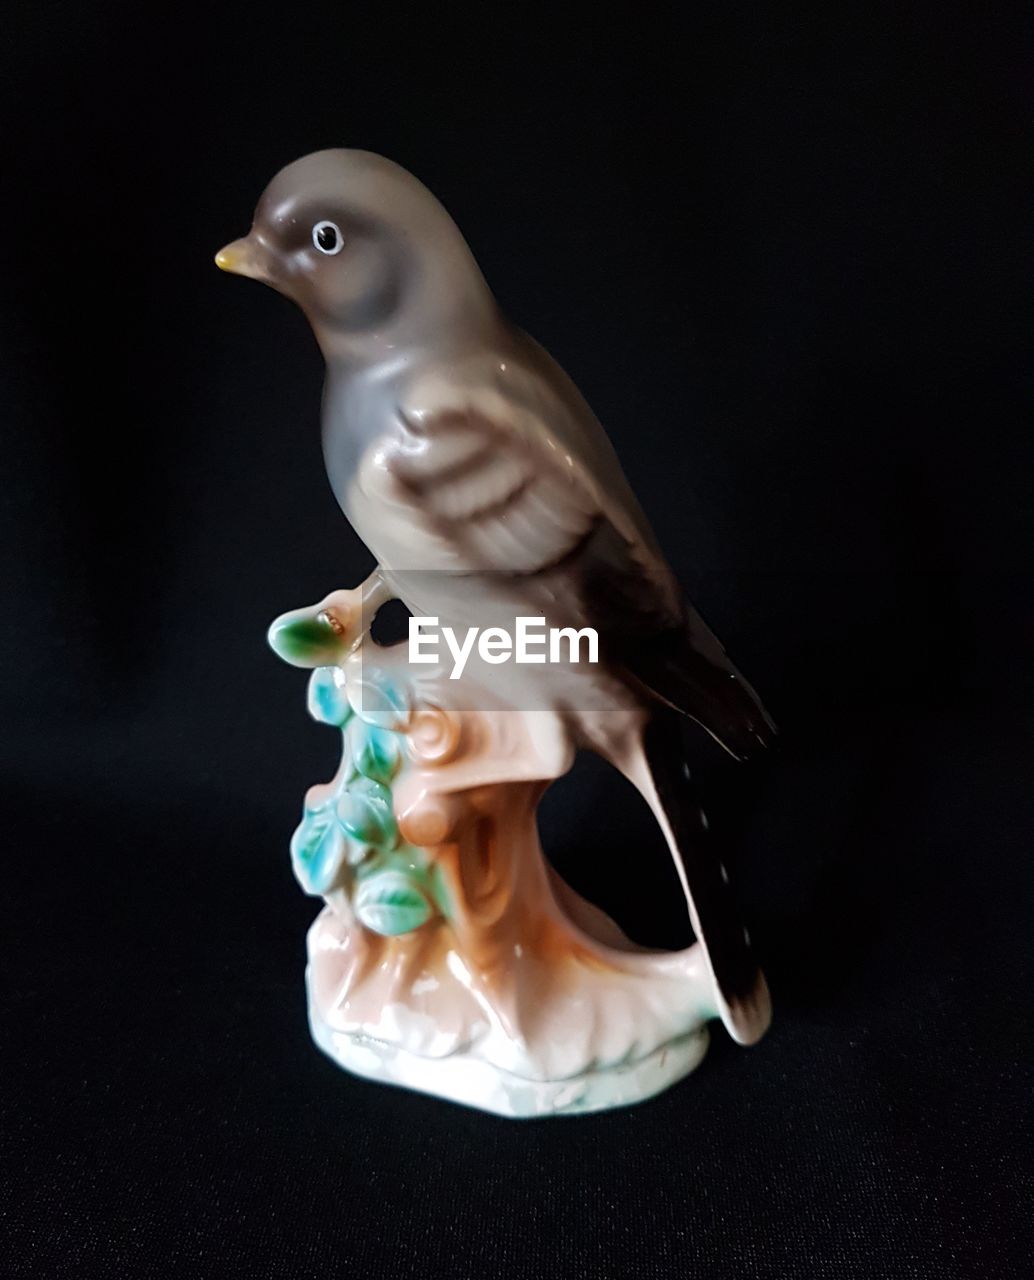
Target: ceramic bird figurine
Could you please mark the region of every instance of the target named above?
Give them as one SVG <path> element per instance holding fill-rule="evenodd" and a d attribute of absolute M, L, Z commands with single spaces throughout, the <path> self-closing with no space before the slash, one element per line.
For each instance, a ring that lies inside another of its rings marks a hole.
<path fill-rule="evenodd" d="M 215 261 L 222 269 L 262 281 L 296 302 L 308 317 L 327 364 L 321 433 L 327 470 L 337 500 L 379 566 L 363 589 L 363 618 L 348 622 L 361 633 L 380 604 L 396 596 L 415 614 L 465 629 L 507 617 L 542 616 L 558 627 L 594 627 L 601 647 L 598 665 L 517 665 L 507 672 L 508 696 L 515 706 L 548 705 L 559 711 L 574 741 L 611 761 L 642 792 L 664 832 L 715 987 L 717 1011 L 735 1040 L 752 1044 L 766 1029 L 770 1016 L 768 996 L 685 765 L 682 725 L 690 717 L 736 757 L 748 757 L 769 743 L 775 730 L 759 701 L 707 626 L 683 596 L 601 426 L 574 384 L 545 351 L 503 317 L 460 231 L 438 200 L 412 175 L 386 158 L 356 150 L 326 150 L 307 156 L 278 172 L 260 199 L 250 233 L 221 250 Z"/>

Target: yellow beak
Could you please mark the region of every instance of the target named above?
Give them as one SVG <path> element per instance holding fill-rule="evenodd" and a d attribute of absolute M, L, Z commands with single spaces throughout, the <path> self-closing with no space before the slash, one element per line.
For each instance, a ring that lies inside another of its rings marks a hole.
<path fill-rule="evenodd" d="M 247 236 L 228 244 L 215 255 L 215 263 L 222 271 L 258 279 L 263 275 L 259 263 L 254 242 Z"/>

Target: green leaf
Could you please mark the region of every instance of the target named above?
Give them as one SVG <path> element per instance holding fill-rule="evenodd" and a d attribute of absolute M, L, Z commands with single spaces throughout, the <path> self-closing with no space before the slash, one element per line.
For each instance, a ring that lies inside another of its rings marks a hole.
<path fill-rule="evenodd" d="M 348 733 L 352 759 L 358 772 L 364 776 L 386 785 L 390 783 L 401 763 L 401 756 L 399 736 L 387 729 L 380 728 L 356 718 L 351 724 Z"/>
<path fill-rule="evenodd" d="M 397 841 L 397 829 L 392 809 L 391 794 L 387 787 L 372 779 L 361 777 L 351 782 L 337 804 L 337 818 L 348 834 L 356 840 L 366 843 L 390 847 Z"/>
<path fill-rule="evenodd" d="M 306 812 L 291 841 L 292 862 L 296 876 L 305 891 L 314 894 L 322 894 L 332 887 L 339 873 L 347 850 L 345 837 L 334 817 L 333 808 L 329 804 L 319 809 Z"/>
<path fill-rule="evenodd" d="M 414 930 L 424 924 L 432 916 L 432 907 L 416 882 L 402 873 L 395 871 L 383 871 L 369 876 L 360 883 L 353 902 L 353 907 L 360 922 L 372 931 L 385 936 L 394 936 Z"/>
<path fill-rule="evenodd" d="M 341 637 L 327 618 L 309 609 L 301 609 L 282 615 L 275 620 L 268 630 L 267 639 L 270 646 L 282 659 L 294 666 L 309 668 L 328 665 L 338 660 L 347 651 Z"/>

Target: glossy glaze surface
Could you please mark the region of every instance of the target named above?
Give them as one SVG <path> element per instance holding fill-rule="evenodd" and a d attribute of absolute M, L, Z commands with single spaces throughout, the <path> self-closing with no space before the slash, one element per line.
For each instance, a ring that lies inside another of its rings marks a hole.
<path fill-rule="evenodd" d="M 401 646 L 386 649 L 332 630 L 327 611 L 342 613 L 348 593 L 336 593 L 325 602 L 285 616 L 270 629 L 274 648 L 298 664 L 303 648 L 317 665 L 309 680 L 309 712 L 342 733 L 342 764 L 331 782 L 310 788 L 292 845 L 294 871 L 303 888 L 327 902 L 309 934 L 309 1015 L 316 1043 L 349 1070 L 512 1116 L 574 1113 L 641 1100 L 691 1071 L 706 1051 L 706 1021 L 716 1015 L 713 988 L 699 944 L 673 954 L 647 951 L 632 944 L 613 921 L 576 894 L 544 861 L 535 826 L 536 805 L 546 786 L 571 766 L 575 742 L 554 712 L 514 710 L 491 689 L 481 689 L 477 711 L 452 705 L 471 697 L 469 683 L 458 689 L 442 667 L 420 672 L 418 687 Z M 312 647 L 322 630 L 335 638 Z M 338 644 L 340 661 L 327 665 Z"/>
<path fill-rule="evenodd" d="M 452 217 L 418 180 L 390 160 L 361 151 L 334 150 L 305 156 L 276 175 L 258 202 L 251 231 L 216 256 L 221 268 L 268 283 L 303 308 L 327 362 L 321 437 L 328 475 L 341 508 L 375 557 L 378 568 L 359 589 L 334 593 L 315 614 L 292 614 L 274 627 L 274 647 L 298 665 L 344 666 L 344 679 L 324 673 L 315 703 L 387 678 L 464 743 L 454 759 L 412 771 L 417 749 L 408 721 L 385 726 L 394 739 L 351 728 L 347 751 L 365 753 L 358 775 L 313 792 L 294 855 L 311 888 L 335 900 L 320 878 L 358 858 L 346 909 L 365 933 L 343 939 L 337 960 L 313 961 L 314 1019 L 327 1007 L 320 969 L 338 963 L 350 1010 L 362 1010 L 349 1035 L 398 1015 L 406 978 L 431 938 L 459 937 L 478 959 L 471 973 L 490 972 L 494 1016 L 483 1044 L 497 1070 L 586 1072 L 589 1062 L 611 1061 L 608 1022 L 625 1051 L 688 1033 L 661 1019 L 652 1030 L 620 1017 L 601 989 L 623 990 L 626 967 L 598 968 L 565 959 L 550 982 L 527 931 L 556 929 L 555 899 L 534 836 L 534 802 L 579 747 L 596 751 L 632 781 L 650 806 L 668 844 L 698 943 L 675 981 L 686 990 L 664 1010 L 711 1010 L 740 1044 L 756 1042 L 770 1022 L 768 994 L 685 763 L 682 728 L 693 720 L 738 758 L 765 747 L 775 731 L 757 697 L 678 586 L 598 420 L 571 380 L 540 345 L 506 321 Z M 537 615 L 554 628 L 590 628 L 600 636 L 599 665 L 471 666 L 458 686 L 395 667 L 397 658 L 365 640 L 378 606 L 393 598 L 461 633 Z M 435 1045 L 450 1025 L 462 1042 L 472 1024 L 454 1011 L 479 1005 L 481 981 L 464 982 L 454 957 L 445 996 L 431 1000 L 424 1032 Z M 570 1042 L 520 1057 L 525 1022 L 548 1028 L 557 990 L 572 1007 L 587 1007 L 597 1028 L 587 1039 L 568 1021 Z M 506 909 L 488 925 L 461 929 L 457 893 L 480 860 L 490 865 Z M 335 955 L 324 937 L 333 922 L 323 918 L 316 955 Z M 386 965 L 394 977 L 388 986 L 366 979 Z M 365 677 L 351 683 L 348 671 L 366 655 Z M 666 981 L 654 958 L 649 982 Z M 633 1001 L 652 1008 L 641 984 Z M 362 859 L 347 841 L 369 844 Z M 410 792 L 421 777 L 426 799 Z"/>

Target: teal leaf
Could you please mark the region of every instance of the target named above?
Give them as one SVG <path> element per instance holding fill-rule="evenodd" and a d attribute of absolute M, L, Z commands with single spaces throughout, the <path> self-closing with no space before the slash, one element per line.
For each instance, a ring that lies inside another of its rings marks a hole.
<path fill-rule="evenodd" d="M 314 670 L 310 679 L 308 689 L 308 709 L 313 718 L 323 723 L 343 727 L 353 714 L 346 692 L 344 671 L 338 666 L 321 666 Z"/>
<path fill-rule="evenodd" d="M 338 875 L 347 851 L 347 842 L 330 805 L 306 813 L 291 839 L 292 860 L 296 876 L 305 891 L 314 894 L 323 894 L 332 887 Z"/>
<path fill-rule="evenodd" d="M 386 785 L 390 783 L 401 763 L 400 741 L 398 735 L 389 730 L 372 725 L 357 718 L 352 721 L 348 734 L 353 763 L 361 775 Z"/>
<path fill-rule="evenodd" d="M 349 784 L 347 789 L 338 802 L 336 811 L 339 822 L 353 839 L 366 843 L 390 847 L 397 840 L 397 830 L 392 809 L 391 794 L 387 787 L 372 779 L 360 777 Z"/>
<path fill-rule="evenodd" d="M 432 907 L 416 882 L 399 871 L 383 871 L 369 876 L 360 883 L 353 902 L 353 907 L 360 922 L 369 929 L 384 936 L 394 936 L 417 929 L 432 916 Z"/>
<path fill-rule="evenodd" d="M 399 729 L 404 725 L 409 714 L 409 702 L 406 690 L 398 686 L 382 671 L 363 662 L 361 653 L 359 659 L 350 665 L 349 698 L 356 713 L 364 722 L 390 729 Z"/>

